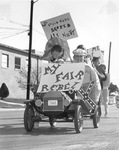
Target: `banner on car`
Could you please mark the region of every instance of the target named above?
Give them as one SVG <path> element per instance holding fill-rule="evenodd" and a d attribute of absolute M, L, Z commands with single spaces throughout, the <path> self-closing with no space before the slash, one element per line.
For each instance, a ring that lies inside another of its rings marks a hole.
<path fill-rule="evenodd" d="M 75 90 L 79 90 L 83 82 L 83 80 L 85 72 L 85 63 L 67 63 L 63 64 L 53 63 L 42 63 L 41 65 L 42 70 L 40 83 L 38 89 L 38 93 L 40 92 L 45 93 L 43 92 L 54 91 L 64 91 Z"/>

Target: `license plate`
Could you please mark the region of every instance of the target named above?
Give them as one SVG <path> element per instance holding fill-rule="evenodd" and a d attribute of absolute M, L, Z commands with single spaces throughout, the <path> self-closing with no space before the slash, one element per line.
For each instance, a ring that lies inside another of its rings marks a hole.
<path fill-rule="evenodd" d="M 57 106 L 58 105 L 58 101 L 56 100 L 48 100 L 48 106 Z"/>

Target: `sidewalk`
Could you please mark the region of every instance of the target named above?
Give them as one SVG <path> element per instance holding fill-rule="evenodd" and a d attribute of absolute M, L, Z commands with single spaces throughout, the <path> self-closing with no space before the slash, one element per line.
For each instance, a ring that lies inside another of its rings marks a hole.
<path fill-rule="evenodd" d="M 25 104 L 20 103 L 10 102 L 4 100 L 0 100 L 0 111 L 8 111 L 12 110 L 10 111 L 19 110 L 24 110 L 25 108 Z"/>
<path fill-rule="evenodd" d="M 0 100 L 0 102 L 5 104 L 14 105 L 25 106 L 25 104 L 18 103 L 5 101 L 4 100 Z"/>
<path fill-rule="evenodd" d="M 15 110 L 20 111 L 24 111 L 26 109 L 24 108 L 0 108 L 0 112 L 3 111 L 17 111 Z"/>

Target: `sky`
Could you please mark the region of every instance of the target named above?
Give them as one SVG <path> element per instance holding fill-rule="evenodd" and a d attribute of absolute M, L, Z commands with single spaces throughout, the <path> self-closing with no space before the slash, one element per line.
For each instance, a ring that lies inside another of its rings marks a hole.
<path fill-rule="evenodd" d="M 119 75 L 118 62 L 119 56 L 118 58 L 119 52 L 118 53 L 119 45 L 119 1 L 117 0 L 38 0 L 34 0 L 33 13 L 33 30 L 32 45 L 32 49 L 36 49 L 38 51 L 43 53 L 46 45 L 47 41 L 45 34 L 40 22 L 49 19 L 66 13 L 70 13 L 72 19 L 79 37 L 71 39 L 67 41 L 69 45 L 71 55 L 74 49 L 80 44 L 84 44 L 87 49 L 99 45 L 100 49 L 104 51 L 104 57 L 105 63 L 108 70 L 109 49 L 110 41 L 111 43 L 111 47 L 110 68 L 110 72 L 111 82 L 119 87 Z M 0 0 L 0 43 L 17 48 L 22 49 L 29 49 L 29 38 L 28 33 L 30 21 L 30 12 L 31 0 Z"/>

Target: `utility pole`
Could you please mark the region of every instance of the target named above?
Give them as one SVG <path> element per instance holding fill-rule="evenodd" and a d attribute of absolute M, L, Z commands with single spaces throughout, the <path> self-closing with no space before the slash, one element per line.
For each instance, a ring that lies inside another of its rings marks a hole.
<path fill-rule="evenodd" d="M 29 34 L 28 32 L 29 38 L 29 47 L 28 60 L 28 68 L 27 81 L 27 93 L 26 98 L 27 100 L 30 99 L 30 81 L 31 67 L 31 56 L 32 42 L 32 31 L 33 17 L 33 4 L 34 4 L 33 0 L 31 0 L 31 4 L 30 17 L 30 21 Z"/>
<path fill-rule="evenodd" d="M 110 63 L 111 51 L 111 47 L 112 43 L 110 41 L 109 48 L 109 52 L 108 65 L 108 73 L 110 73 Z"/>

